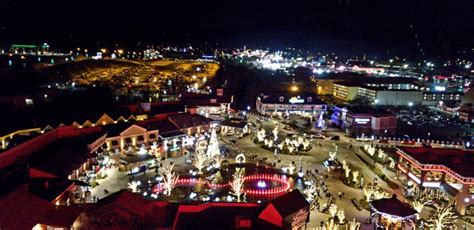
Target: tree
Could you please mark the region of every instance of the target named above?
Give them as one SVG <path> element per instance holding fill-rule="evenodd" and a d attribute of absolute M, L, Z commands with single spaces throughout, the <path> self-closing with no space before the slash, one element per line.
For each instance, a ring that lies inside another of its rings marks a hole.
<path fill-rule="evenodd" d="M 213 129 L 211 133 L 211 134 L 207 148 L 207 152 L 208 158 L 212 158 L 217 155 L 219 155 L 221 154 L 218 141 L 217 136 L 215 129 Z"/>
<path fill-rule="evenodd" d="M 370 202 L 375 193 L 375 190 L 372 185 L 371 187 L 370 185 L 363 188 L 363 192 L 366 198 L 367 202 Z"/>
<path fill-rule="evenodd" d="M 338 209 L 336 204 L 331 204 L 329 208 L 329 212 L 332 218 L 334 218 L 337 214 Z"/>
<path fill-rule="evenodd" d="M 214 163 L 214 167 L 216 168 L 220 168 L 221 165 L 224 159 L 224 156 L 221 154 L 217 155 L 215 155 L 213 159 Z"/>
<path fill-rule="evenodd" d="M 343 224 L 345 220 L 345 213 L 343 209 L 339 209 L 336 215 L 337 215 L 338 219 L 340 224 Z"/>
<path fill-rule="evenodd" d="M 334 149 L 333 151 L 329 150 L 329 159 L 332 161 L 334 161 L 336 158 L 338 150 L 338 146 L 336 144 L 332 144 L 334 145 Z"/>
<path fill-rule="evenodd" d="M 208 155 L 202 150 L 199 150 L 195 152 L 193 161 L 193 165 L 198 169 L 198 173 L 201 174 L 202 174 L 202 169 L 206 167 L 208 165 L 209 161 Z"/>
<path fill-rule="evenodd" d="M 287 148 L 290 154 L 294 151 L 295 148 L 291 145 L 288 145 Z"/>
<path fill-rule="evenodd" d="M 427 194 L 424 192 L 420 192 L 414 197 L 414 201 L 412 203 L 413 208 L 419 213 L 422 211 L 426 203 L 428 203 L 429 199 Z"/>
<path fill-rule="evenodd" d="M 258 142 L 262 142 L 264 140 L 265 136 L 265 131 L 262 127 L 261 129 L 257 131 L 256 135 Z"/>
<path fill-rule="evenodd" d="M 435 209 L 434 213 L 433 213 L 427 221 L 427 226 L 431 229 L 438 230 L 451 229 L 456 229 L 455 222 L 457 218 L 453 210 L 453 205 L 452 203 L 448 203 L 442 204 L 434 203 Z"/>
<path fill-rule="evenodd" d="M 302 143 L 304 150 L 307 150 L 310 144 L 310 141 L 307 139 L 305 139 Z"/>
<path fill-rule="evenodd" d="M 316 191 L 316 188 L 313 181 L 310 182 L 312 183 L 308 186 L 304 188 L 303 193 L 305 194 L 308 201 L 311 202 L 313 201 L 315 197 L 314 195 Z"/>
<path fill-rule="evenodd" d="M 275 142 L 278 138 L 278 133 L 279 133 L 278 129 L 278 125 L 276 126 L 275 127 L 272 131 L 272 133 L 274 137 L 274 140 Z"/>
<path fill-rule="evenodd" d="M 334 219 L 330 219 L 332 220 L 327 221 L 326 225 L 321 228 L 318 229 L 322 230 L 338 230 L 340 229 L 340 225 L 336 223 L 335 223 Z"/>
<path fill-rule="evenodd" d="M 355 217 L 353 220 L 348 223 L 349 227 L 350 230 L 359 230 L 360 226 L 360 223 L 355 220 Z"/>
<path fill-rule="evenodd" d="M 237 202 L 240 202 L 240 198 L 243 193 L 245 198 L 244 189 L 244 184 L 245 180 L 243 170 L 237 170 L 237 168 L 233 175 L 233 180 L 230 185 L 231 187 L 231 194 L 235 195 L 237 198 Z"/>
<path fill-rule="evenodd" d="M 359 171 L 353 171 L 353 182 L 357 184 L 358 180 L 357 180 L 359 175 Z"/>
<path fill-rule="evenodd" d="M 138 190 L 138 186 L 140 185 L 140 181 L 133 181 L 129 183 L 128 182 L 128 186 L 132 191 L 132 192 L 136 193 Z"/>
<path fill-rule="evenodd" d="M 175 163 L 168 165 L 161 169 L 160 175 L 163 177 L 163 184 L 164 194 L 169 196 L 170 194 L 171 196 L 171 192 L 175 186 L 179 178 L 179 176 L 177 173 L 173 172 L 174 164 Z"/>

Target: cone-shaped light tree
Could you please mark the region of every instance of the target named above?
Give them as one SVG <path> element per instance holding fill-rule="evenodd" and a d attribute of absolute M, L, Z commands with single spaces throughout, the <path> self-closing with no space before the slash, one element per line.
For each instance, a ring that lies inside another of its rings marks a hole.
<path fill-rule="evenodd" d="M 217 135 L 215 130 L 214 128 L 211 132 L 211 134 L 207 148 L 207 157 L 211 159 L 215 157 L 213 156 L 219 155 L 221 154 L 218 141 Z"/>

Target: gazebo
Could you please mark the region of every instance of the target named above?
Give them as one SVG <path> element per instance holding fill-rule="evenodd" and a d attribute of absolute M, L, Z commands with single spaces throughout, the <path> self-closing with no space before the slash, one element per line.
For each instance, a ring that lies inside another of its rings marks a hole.
<path fill-rule="evenodd" d="M 408 204 L 397 199 L 395 193 L 391 198 L 387 198 L 383 199 L 375 200 L 369 203 L 371 210 L 371 219 L 377 218 L 375 223 L 377 228 L 398 230 L 399 229 L 415 229 L 415 223 L 417 211 L 416 211 Z"/>

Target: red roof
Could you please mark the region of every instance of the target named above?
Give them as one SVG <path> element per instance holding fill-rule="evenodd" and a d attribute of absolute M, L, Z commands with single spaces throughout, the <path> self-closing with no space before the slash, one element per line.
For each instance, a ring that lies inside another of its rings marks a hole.
<path fill-rule="evenodd" d="M 170 115 L 168 118 L 171 122 L 179 128 L 182 129 L 187 128 L 200 126 L 209 124 L 209 120 L 205 117 L 197 114 L 181 113 L 180 114 Z"/>
<path fill-rule="evenodd" d="M 161 227 L 167 227 L 171 226 L 177 209 L 175 204 L 164 201 L 155 201 L 149 200 L 140 195 L 127 190 L 122 190 L 98 201 L 95 206 L 88 211 L 88 215 L 97 219 L 101 219 L 103 215 L 108 219 L 107 215 L 112 212 L 118 213 L 124 219 L 128 219 L 135 216 L 140 218 L 146 225 L 152 228 Z"/>
<path fill-rule="evenodd" d="M 72 226 L 73 223 L 81 211 L 80 209 L 71 207 L 58 207 L 32 194 L 21 188 L 18 188 L 0 199 L 0 227 L 3 229 L 14 229 L 19 230 L 26 229 L 30 230 L 37 224 L 45 224 L 51 226 L 68 228 Z"/>
<path fill-rule="evenodd" d="M 273 200 L 270 203 L 262 212 L 259 216 L 259 218 L 279 227 L 283 227 L 283 220 L 287 217 L 297 212 L 302 209 L 309 209 L 309 204 L 305 197 L 301 193 L 297 188 L 291 192 L 284 194 Z"/>
<path fill-rule="evenodd" d="M 397 199 L 396 195 L 393 195 L 391 198 L 381 199 L 370 202 L 370 205 L 374 211 L 378 212 L 382 214 L 386 214 L 403 218 L 409 217 L 418 213 L 408 204 L 401 201 Z"/>
<path fill-rule="evenodd" d="M 399 147 L 404 153 L 410 156 L 417 161 L 422 164 L 426 164 L 443 165 L 449 168 L 462 176 L 469 177 L 474 177 L 474 170 L 471 169 L 474 167 L 474 152 L 460 149 L 437 148 L 421 147 Z"/>
<path fill-rule="evenodd" d="M 201 229 L 205 230 L 210 229 L 235 229 L 237 220 L 241 225 L 250 225 L 252 229 L 256 229 L 257 222 L 258 218 L 257 217 L 264 207 L 264 204 L 254 203 L 219 203 L 213 202 L 211 203 L 206 203 L 194 205 L 187 205 L 181 204 L 176 215 L 173 226 L 173 229 Z"/>
<path fill-rule="evenodd" d="M 29 171 L 29 177 L 32 178 L 56 178 L 58 177 L 54 175 L 40 170 L 34 168 L 30 168 Z"/>

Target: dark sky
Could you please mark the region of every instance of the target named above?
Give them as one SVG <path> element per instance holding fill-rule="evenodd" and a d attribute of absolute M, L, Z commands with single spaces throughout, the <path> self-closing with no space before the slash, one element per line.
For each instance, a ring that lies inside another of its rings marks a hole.
<path fill-rule="evenodd" d="M 276 48 L 291 46 L 316 50 L 355 51 L 368 50 L 376 52 L 404 52 L 411 55 L 454 55 L 460 51 L 474 49 L 474 0 L 397 0 L 297 0 L 289 1 L 233 0 L 208 1 L 156 0 L 151 1 L 135 0 L 124 1 L 108 0 L 0 0 L 0 43 L 46 41 L 57 46 L 75 46 L 87 43 L 113 44 L 130 45 L 138 42 L 147 43 L 169 42 L 202 44 L 206 41 L 212 43 L 218 43 L 224 46 L 267 46 Z"/>

